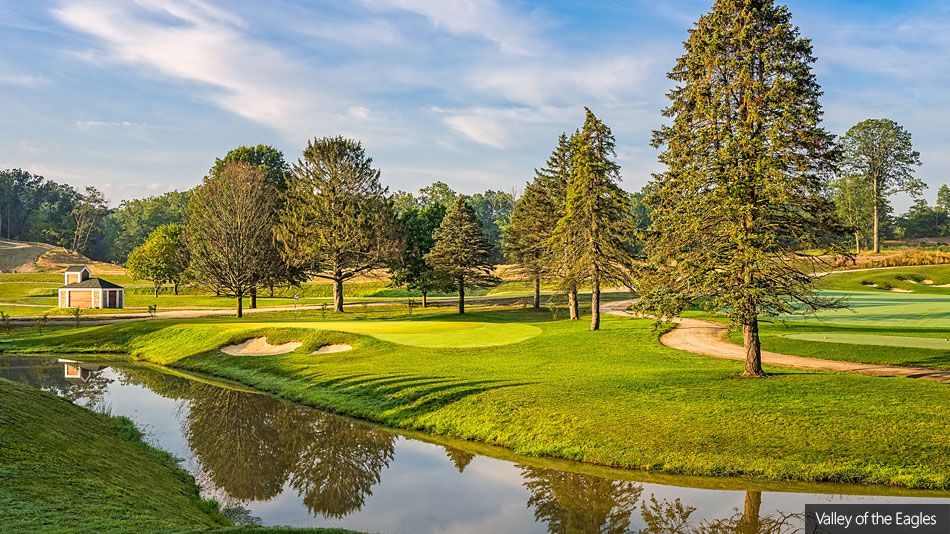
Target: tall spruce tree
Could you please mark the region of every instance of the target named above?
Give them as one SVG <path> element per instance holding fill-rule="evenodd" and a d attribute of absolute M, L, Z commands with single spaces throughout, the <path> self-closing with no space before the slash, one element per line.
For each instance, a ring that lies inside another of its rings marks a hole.
<path fill-rule="evenodd" d="M 850 128 L 841 141 L 843 156 L 843 166 L 848 173 L 863 178 L 870 194 L 872 206 L 871 211 L 872 218 L 873 252 L 880 253 L 880 219 L 889 207 L 888 197 L 902 190 L 917 198 L 927 185 L 913 175 L 914 167 L 920 165 L 919 153 L 913 149 L 910 133 L 894 121 L 887 119 L 867 119 Z"/>
<path fill-rule="evenodd" d="M 590 281 L 592 292 L 592 311 L 591 330 L 598 330 L 600 325 L 600 289 L 603 282 L 618 281 L 630 285 L 630 276 L 633 266 L 631 244 L 629 240 L 634 228 L 627 195 L 619 186 L 619 166 L 615 161 L 615 141 L 610 129 L 586 107 L 586 116 L 583 128 L 571 138 L 572 160 L 563 213 L 550 239 L 552 245 L 561 251 L 562 268 L 566 279 L 573 283 L 586 277 Z"/>
<path fill-rule="evenodd" d="M 543 277 L 557 278 L 562 281 L 560 289 L 568 295 L 571 320 L 578 318 L 577 301 L 577 284 L 564 283 L 565 278 L 557 270 L 564 262 L 559 261 L 560 251 L 553 250 L 549 241 L 564 211 L 567 187 L 572 162 L 570 140 L 563 132 L 559 137 L 557 146 L 543 168 L 536 170 L 534 179 L 528 183 L 513 212 L 505 239 L 505 255 L 516 267 L 517 272 L 533 281 L 534 287 L 534 308 L 540 307 L 540 284 Z"/>
<path fill-rule="evenodd" d="M 735 325 L 742 327 L 746 353 L 745 376 L 763 376 L 758 328 L 758 317 L 810 312 L 822 308 L 841 306 L 839 302 L 814 295 L 813 263 L 827 257 L 802 254 L 803 249 L 823 249 L 832 254 L 839 251 L 845 232 L 827 195 L 827 176 L 836 160 L 831 137 L 821 126 L 820 89 L 811 71 L 812 46 L 792 23 L 789 10 L 768 0 L 716 0 L 711 12 L 700 17 L 684 44 L 685 53 L 668 76 L 678 84 L 668 94 L 670 105 L 663 113 L 673 121 L 654 134 L 654 146 L 665 148 L 658 159 L 668 170 L 654 176 L 645 202 L 651 209 L 652 224 L 645 234 L 648 263 L 639 284 L 641 310 L 663 317 L 673 317 L 699 298 L 706 309 L 725 312 Z"/>
<path fill-rule="evenodd" d="M 380 183 L 380 172 L 372 167 L 372 158 L 368 157 L 359 142 L 341 137 L 327 137 L 310 141 L 288 178 L 288 187 L 276 231 L 285 258 L 293 265 L 316 277 L 333 281 L 334 311 L 343 312 L 343 282 L 359 275 L 368 274 L 397 260 L 402 244 L 396 227 L 394 211 L 387 190 Z"/>
<path fill-rule="evenodd" d="M 490 286 L 498 283 L 498 279 L 492 275 L 492 245 L 483 232 L 482 226 L 473 208 L 459 195 L 434 234 L 435 244 L 425 257 L 426 262 L 443 277 L 453 280 L 458 293 L 458 314 L 464 314 L 464 301 L 466 288 L 474 288 Z"/>

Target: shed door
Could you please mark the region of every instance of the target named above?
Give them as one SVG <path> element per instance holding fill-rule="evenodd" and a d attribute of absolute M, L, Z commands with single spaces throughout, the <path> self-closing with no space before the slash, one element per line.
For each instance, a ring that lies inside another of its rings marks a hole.
<path fill-rule="evenodd" d="M 111 308 L 117 308 L 117 297 L 118 291 L 113 290 L 108 292 L 108 301 L 106 307 Z"/>
<path fill-rule="evenodd" d="M 92 292 L 88 291 L 69 291 L 68 294 L 68 307 L 73 308 L 91 308 L 92 300 Z"/>

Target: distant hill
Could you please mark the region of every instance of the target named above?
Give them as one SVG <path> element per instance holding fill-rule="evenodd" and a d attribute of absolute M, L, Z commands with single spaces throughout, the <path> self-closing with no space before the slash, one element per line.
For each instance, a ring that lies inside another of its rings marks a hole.
<path fill-rule="evenodd" d="M 63 272 L 68 266 L 80 264 L 89 266 L 90 270 L 97 274 L 125 274 L 125 269 L 120 266 L 108 263 L 93 261 L 80 254 L 68 251 L 63 248 L 41 243 L 30 243 L 7 240 L 0 240 L 0 272 Z"/>

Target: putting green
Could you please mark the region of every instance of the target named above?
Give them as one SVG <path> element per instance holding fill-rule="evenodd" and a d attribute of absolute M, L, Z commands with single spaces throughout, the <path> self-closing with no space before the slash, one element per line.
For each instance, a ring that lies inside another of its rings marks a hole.
<path fill-rule="evenodd" d="M 820 333 L 800 333 L 798 334 L 785 334 L 779 337 L 799 340 L 819 342 L 864 345 L 945 350 L 950 350 L 950 340 L 943 338 L 880 335 L 868 334 Z"/>
<path fill-rule="evenodd" d="M 279 327 L 308 328 L 339 331 L 368 335 L 389 342 L 405 345 L 433 348 L 467 348 L 505 345 L 524 341 L 540 334 L 542 329 L 531 325 L 516 323 L 497 323 L 454 321 L 337 321 L 261 322 L 242 323 L 241 327 Z"/>
<path fill-rule="evenodd" d="M 785 316 L 780 318 L 788 321 L 813 323 L 820 322 L 828 324 L 885 327 L 950 328 L 950 295 L 894 293 L 849 292 L 841 291 L 818 291 L 821 295 L 831 297 L 847 297 L 848 309 L 822 311 L 815 317 L 803 318 L 799 316 Z"/>

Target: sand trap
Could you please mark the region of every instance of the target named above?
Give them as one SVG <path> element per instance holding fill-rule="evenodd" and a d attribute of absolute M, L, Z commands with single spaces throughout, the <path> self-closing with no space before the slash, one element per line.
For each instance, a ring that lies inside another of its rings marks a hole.
<path fill-rule="evenodd" d="M 289 353 L 302 346 L 302 342 L 289 342 L 278 345 L 273 345 L 267 342 L 266 337 L 258 337 L 260 338 L 249 339 L 239 344 L 232 345 L 221 348 L 221 351 L 230 355 L 253 356 L 273 355 Z"/>
<path fill-rule="evenodd" d="M 899 288 L 893 288 L 893 287 L 889 289 L 892 292 L 909 293 L 913 292 L 911 290 Z"/>
<path fill-rule="evenodd" d="M 933 285 L 934 283 L 934 281 L 929 279 L 925 279 L 921 281 L 922 284 L 929 285 Z"/>
<path fill-rule="evenodd" d="M 940 285 L 935 285 L 932 287 L 938 287 L 942 288 L 946 287 L 950 287 L 950 284 L 938 284 Z"/>
<path fill-rule="evenodd" d="M 876 288 L 879 287 L 878 284 L 866 282 L 862 282 L 862 284 L 868 287 Z"/>
<path fill-rule="evenodd" d="M 347 351 L 352 349 L 352 346 L 345 344 L 331 344 L 329 345 L 325 345 L 321 347 L 317 350 L 312 352 L 313 355 L 334 353 Z"/>

